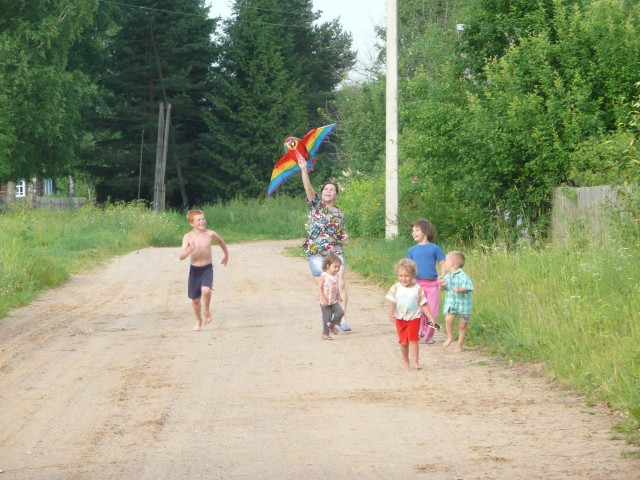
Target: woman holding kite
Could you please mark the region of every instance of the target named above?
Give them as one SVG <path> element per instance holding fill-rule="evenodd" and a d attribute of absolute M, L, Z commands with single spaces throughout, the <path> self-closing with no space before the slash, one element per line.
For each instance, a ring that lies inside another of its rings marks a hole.
<path fill-rule="evenodd" d="M 342 245 L 348 243 L 349 238 L 344 226 L 344 214 L 335 204 L 339 190 L 338 185 L 331 181 L 323 185 L 319 196 L 314 190 L 309 178 L 307 159 L 298 156 L 297 162 L 300 169 L 303 184 L 308 204 L 310 209 L 308 227 L 308 233 L 301 249 L 308 255 L 309 266 L 313 277 L 321 277 L 324 257 L 330 253 L 337 254 L 341 261 L 341 266 L 338 273 L 339 287 L 343 309 L 346 313 L 348 300 L 345 281 L 345 263 Z M 350 327 L 343 317 L 341 325 L 342 331 L 351 331 Z"/>
<path fill-rule="evenodd" d="M 301 249 L 307 254 L 310 269 L 313 276 L 320 281 L 323 270 L 323 262 L 328 253 L 335 253 L 340 259 L 341 265 L 338 273 L 339 293 L 343 309 L 345 313 L 348 301 L 345 283 L 345 263 L 342 245 L 348 243 L 348 236 L 344 227 L 344 218 L 343 213 L 335 204 L 338 194 L 338 185 L 333 182 L 328 182 L 322 187 L 320 196 L 314 191 L 309 178 L 309 171 L 314 167 L 316 154 L 321 144 L 335 128 L 336 124 L 332 124 L 310 130 L 303 138 L 289 137 L 284 140 L 285 153 L 276 163 L 273 170 L 267 196 L 271 196 L 279 186 L 298 171 L 301 171 L 302 180 L 310 210 L 308 226 L 308 234 Z M 343 316 L 341 327 L 342 331 L 352 331 Z"/>

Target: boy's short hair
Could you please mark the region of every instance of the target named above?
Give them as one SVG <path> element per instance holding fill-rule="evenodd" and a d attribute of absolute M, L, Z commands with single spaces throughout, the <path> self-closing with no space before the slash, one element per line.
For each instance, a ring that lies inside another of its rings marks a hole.
<path fill-rule="evenodd" d="M 326 255 L 323 261 L 322 266 L 323 270 L 327 270 L 329 266 L 336 262 L 336 261 L 342 265 L 342 264 L 341 260 L 339 256 L 333 253 L 328 253 L 330 254 Z"/>
<path fill-rule="evenodd" d="M 462 252 L 458 251 L 452 251 L 447 253 L 452 256 L 457 266 L 461 268 L 464 267 L 465 263 L 465 256 Z"/>
<path fill-rule="evenodd" d="M 422 219 L 417 219 L 413 221 L 410 226 L 413 227 L 418 226 L 422 232 L 426 235 L 427 239 L 430 243 L 435 241 L 437 233 L 435 227 L 428 220 L 421 218 Z"/>
<path fill-rule="evenodd" d="M 186 217 L 187 217 L 188 222 L 191 223 L 192 222 L 194 217 L 198 215 L 204 215 L 204 213 L 202 210 L 196 209 L 192 209 L 194 210 L 189 210 Z"/>
<path fill-rule="evenodd" d="M 410 272 L 413 278 L 417 277 L 418 269 L 416 264 L 413 260 L 406 258 L 399 260 L 395 265 L 395 273 L 398 274 L 400 270 L 406 270 Z"/>

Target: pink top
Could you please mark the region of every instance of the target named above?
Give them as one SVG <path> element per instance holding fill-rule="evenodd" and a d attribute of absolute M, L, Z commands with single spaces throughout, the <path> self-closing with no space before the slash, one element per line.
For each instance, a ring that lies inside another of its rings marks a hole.
<path fill-rule="evenodd" d="M 339 293 L 338 284 L 338 277 L 329 274 L 323 271 L 321 275 L 322 275 L 323 279 L 323 292 L 324 296 L 328 299 L 328 305 L 332 305 L 338 302 L 339 298 L 338 293 Z"/>

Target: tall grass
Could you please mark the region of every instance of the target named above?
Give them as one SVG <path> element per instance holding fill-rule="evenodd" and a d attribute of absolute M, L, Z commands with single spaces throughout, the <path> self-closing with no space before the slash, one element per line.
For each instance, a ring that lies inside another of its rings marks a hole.
<path fill-rule="evenodd" d="M 84 268 L 91 267 L 109 257 L 149 245 L 163 245 L 168 242 L 175 244 L 181 230 L 172 215 L 153 215 L 143 203 L 121 204 L 100 207 L 86 206 L 77 210 L 53 210 L 27 208 L 22 204 L 17 204 L 0 215 L 0 317 L 5 315 L 10 308 L 27 303 L 41 290 L 59 285 L 68 279 L 69 275 Z"/>
<path fill-rule="evenodd" d="M 456 247 L 465 251 L 467 259 L 464 269 L 474 281 L 474 308 L 467 341 L 506 359 L 543 363 L 549 376 L 567 386 L 579 390 L 592 401 L 606 403 L 623 414 L 622 428 L 630 443 L 640 444 L 640 408 L 640 248 L 613 242 L 592 243 L 588 237 L 583 236 L 570 245 L 535 248 L 522 246 L 515 251 L 502 248 Z M 378 284 L 389 285 L 394 281 L 393 264 L 406 255 L 407 248 L 412 244 L 408 238 L 399 238 L 392 241 L 378 240 L 358 240 L 346 251 L 349 266 Z"/>
<path fill-rule="evenodd" d="M 280 195 L 263 200 L 237 199 L 225 204 L 206 205 L 198 208 L 202 209 L 207 220 L 207 226 L 221 235 L 226 242 L 235 242 L 255 240 L 301 238 L 305 236 L 305 224 L 307 220 L 308 208 L 303 197 L 296 198 Z M 185 220 L 185 225 L 188 230 L 188 225 Z"/>
<path fill-rule="evenodd" d="M 394 271 L 394 264 L 399 260 L 406 257 L 408 248 L 413 245 L 413 241 L 408 235 L 404 236 L 401 235 L 391 240 L 369 239 L 355 239 L 345 248 L 346 252 L 345 260 L 349 269 L 356 271 L 361 275 L 369 279 L 373 283 L 385 287 L 390 286 L 397 281 Z"/>
<path fill-rule="evenodd" d="M 640 422 L 640 268 L 638 253 L 609 245 L 577 250 L 569 248 L 525 249 L 512 253 L 496 251 L 482 255 L 472 252 L 468 270 L 475 282 L 475 334 L 478 341 L 488 346 L 495 353 L 529 361 L 543 361 L 550 376 L 580 390 L 591 398 L 607 402 L 614 408 L 628 411 Z"/>
<path fill-rule="evenodd" d="M 92 267 L 110 257 L 148 246 L 180 246 L 182 235 L 191 229 L 184 214 L 176 212 L 153 213 L 144 202 L 120 203 L 99 206 L 86 206 L 76 210 L 62 210 L 32 209 L 21 203 L 14 204 L 9 210 L 0 213 L 0 317 L 4 316 L 11 308 L 28 303 L 42 290 L 60 285 L 68 279 L 69 275 L 82 269 Z M 268 200 L 237 200 L 228 204 L 203 207 L 209 227 L 222 235 L 226 242 L 303 237 L 307 211 L 306 204 L 303 198 L 296 199 L 279 196 Z"/>

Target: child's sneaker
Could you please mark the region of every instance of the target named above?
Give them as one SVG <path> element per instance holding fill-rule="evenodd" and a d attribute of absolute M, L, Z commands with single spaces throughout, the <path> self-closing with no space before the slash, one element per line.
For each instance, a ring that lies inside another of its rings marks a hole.
<path fill-rule="evenodd" d="M 342 321 L 340 325 L 341 330 L 345 332 L 349 332 L 353 330 L 351 328 L 349 325 L 346 321 Z"/>

